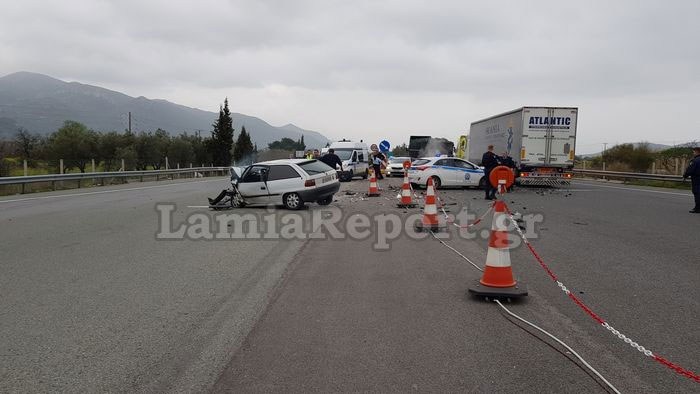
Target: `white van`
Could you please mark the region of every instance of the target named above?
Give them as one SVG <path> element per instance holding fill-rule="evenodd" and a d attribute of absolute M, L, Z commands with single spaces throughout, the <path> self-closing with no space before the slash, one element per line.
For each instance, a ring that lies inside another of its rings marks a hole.
<path fill-rule="evenodd" d="M 331 144 L 328 149 L 334 149 L 336 155 L 342 160 L 344 171 L 351 173 L 350 177 L 360 176 L 364 179 L 366 179 L 368 175 L 369 164 L 369 149 L 367 144 L 362 142 L 354 142 L 343 140 Z"/>

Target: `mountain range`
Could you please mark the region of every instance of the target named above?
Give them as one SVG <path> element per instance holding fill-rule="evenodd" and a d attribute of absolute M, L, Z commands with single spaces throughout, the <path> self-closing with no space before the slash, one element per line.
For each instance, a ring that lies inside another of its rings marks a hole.
<path fill-rule="evenodd" d="M 206 137 L 212 129 L 212 125 L 218 117 L 218 112 L 211 112 L 176 104 L 165 100 L 131 96 L 108 89 L 76 82 L 67 82 L 41 74 L 26 72 L 17 72 L 0 78 L 0 138 L 12 138 L 20 127 L 39 134 L 48 134 L 57 130 L 67 120 L 77 121 L 96 131 L 122 131 L 128 128 L 128 114 L 131 113 L 132 132 L 153 131 L 159 128 L 166 130 L 172 134 L 201 132 Z M 235 131 L 234 140 L 243 125 L 251 135 L 251 140 L 261 148 L 266 148 L 268 143 L 287 137 L 297 141 L 303 135 L 308 148 L 324 147 L 329 140 L 319 132 L 303 129 L 292 124 L 276 127 L 259 118 L 239 113 L 231 113 Z"/>

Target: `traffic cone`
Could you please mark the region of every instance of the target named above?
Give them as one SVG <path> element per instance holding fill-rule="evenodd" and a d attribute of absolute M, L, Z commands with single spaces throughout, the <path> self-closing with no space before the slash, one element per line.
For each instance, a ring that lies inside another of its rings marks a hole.
<path fill-rule="evenodd" d="M 404 208 L 413 208 L 417 205 L 412 201 L 411 190 L 410 184 L 407 171 L 404 171 L 404 180 L 402 186 L 400 201 L 397 205 L 397 207 Z"/>
<path fill-rule="evenodd" d="M 370 177 L 369 190 L 367 194 L 368 197 L 375 197 L 380 196 L 377 183 L 376 176 L 373 169 L 370 169 Z"/>
<path fill-rule="evenodd" d="M 424 214 L 421 222 L 416 224 L 416 229 L 420 231 L 439 231 L 447 226 L 443 223 L 439 223 L 437 211 L 436 200 L 432 177 L 428 178 L 424 209 Z"/>
<path fill-rule="evenodd" d="M 468 289 L 470 293 L 479 296 L 499 298 L 515 298 L 527 295 L 527 289 L 522 283 L 518 283 L 514 280 L 512 271 L 509 251 L 508 230 L 508 222 L 506 218 L 507 213 L 505 202 L 499 200 L 494 203 L 494 214 L 490 236 L 485 268 L 481 279 L 478 284 Z"/>

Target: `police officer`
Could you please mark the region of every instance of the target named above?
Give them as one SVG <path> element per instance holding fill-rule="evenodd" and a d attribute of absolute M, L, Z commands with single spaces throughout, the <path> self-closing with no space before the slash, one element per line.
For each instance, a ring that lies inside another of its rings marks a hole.
<path fill-rule="evenodd" d="M 500 164 L 501 165 L 506 166 L 512 170 L 514 174 L 514 178 L 518 178 L 518 172 L 516 169 L 516 164 L 513 159 L 506 150 L 499 158 Z M 512 191 L 515 185 L 511 185 L 508 189 L 508 191 Z"/>
<path fill-rule="evenodd" d="M 689 165 L 685 171 L 683 177 L 684 180 L 689 177 L 691 178 L 692 190 L 694 195 L 695 205 L 694 209 L 689 211 L 691 213 L 700 213 L 700 147 L 694 147 L 693 150 L 694 157 L 691 160 Z"/>
<path fill-rule="evenodd" d="M 328 153 L 321 157 L 320 160 L 321 161 L 329 166 L 334 169 L 338 168 L 339 166 L 341 173 L 343 170 L 342 160 L 334 153 L 334 148 L 329 148 Z"/>
<path fill-rule="evenodd" d="M 499 160 L 497 155 L 493 151 L 495 146 L 491 145 L 488 145 L 487 150 L 482 157 L 482 166 L 484 166 L 485 176 L 486 180 L 485 185 L 485 200 L 494 200 L 497 189 L 493 187 L 489 179 L 490 174 L 493 169 L 499 165 Z"/>

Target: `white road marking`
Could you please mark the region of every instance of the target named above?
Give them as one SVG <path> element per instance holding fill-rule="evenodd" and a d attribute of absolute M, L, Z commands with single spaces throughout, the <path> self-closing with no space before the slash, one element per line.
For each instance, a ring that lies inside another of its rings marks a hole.
<path fill-rule="evenodd" d="M 177 183 L 173 183 L 161 185 L 148 186 L 131 188 L 107 190 L 90 192 L 76 193 L 56 195 L 24 198 L 18 199 L 4 200 L 0 200 L 0 203 L 17 202 L 45 199 L 80 196 L 102 194 L 128 191 L 143 190 L 157 188 L 168 187 L 180 185 L 185 184 L 196 183 L 219 182 L 223 180 L 218 179 L 216 180 L 206 180 L 187 182 Z"/>
<path fill-rule="evenodd" d="M 653 190 L 624 187 L 609 186 L 605 185 L 601 185 L 586 183 L 578 183 L 580 184 L 584 184 L 588 186 L 598 187 L 603 188 L 617 189 L 621 190 L 630 191 L 644 192 L 662 194 L 674 195 L 687 197 L 692 195 L 689 193 L 669 192 L 665 191 Z"/>

